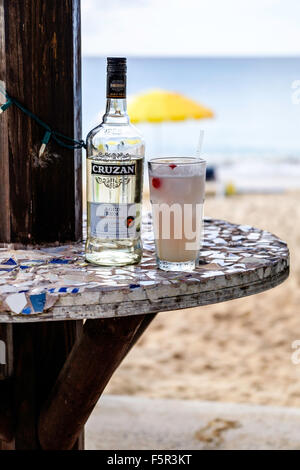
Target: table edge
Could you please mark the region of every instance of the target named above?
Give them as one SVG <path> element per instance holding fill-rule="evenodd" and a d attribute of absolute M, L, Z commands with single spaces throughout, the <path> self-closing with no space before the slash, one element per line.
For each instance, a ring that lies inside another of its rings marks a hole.
<path fill-rule="evenodd" d="M 53 306 L 50 313 L 45 313 L 35 316 L 33 315 L 25 316 L 17 314 L 9 314 L 0 316 L 0 323 L 26 323 L 30 322 L 83 320 L 105 318 L 115 318 L 127 316 L 150 314 L 175 310 L 198 307 L 241 298 L 248 296 L 257 294 L 275 287 L 283 282 L 288 278 L 290 269 L 288 264 L 286 268 L 276 275 L 261 280 L 257 280 L 247 285 L 243 284 L 211 290 L 203 291 L 196 293 L 162 298 L 154 301 L 149 299 L 104 304 L 78 305 L 78 310 L 85 309 L 85 313 L 78 313 L 74 307 L 68 312 L 69 306 Z"/>

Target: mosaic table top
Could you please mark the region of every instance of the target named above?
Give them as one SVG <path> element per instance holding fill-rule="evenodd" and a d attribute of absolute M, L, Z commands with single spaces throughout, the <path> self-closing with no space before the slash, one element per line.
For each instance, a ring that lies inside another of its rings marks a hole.
<path fill-rule="evenodd" d="M 11 250 L 7 248 L 0 248 L 0 322 L 18 322 L 97 318 L 141 314 L 180 309 L 219 302 L 257 293 L 275 286 L 287 278 L 289 273 L 289 252 L 286 243 L 270 233 L 245 225 L 235 225 L 221 220 L 205 219 L 204 239 L 199 266 L 192 272 L 164 272 L 156 268 L 151 220 L 148 216 L 144 221 L 143 233 L 144 245 L 144 255 L 140 265 L 118 268 L 97 267 L 84 262 L 84 243 L 25 250 Z"/>

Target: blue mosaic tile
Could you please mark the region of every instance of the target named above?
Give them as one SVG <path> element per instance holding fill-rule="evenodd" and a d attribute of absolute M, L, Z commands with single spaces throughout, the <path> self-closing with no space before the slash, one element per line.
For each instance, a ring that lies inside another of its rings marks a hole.
<path fill-rule="evenodd" d="M 27 315 L 31 314 L 32 311 L 30 307 L 27 307 L 23 309 L 21 313 Z"/>
<path fill-rule="evenodd" d="M 12 265 L 17 266 L 17 263 L 11 258 L 10 258 L 4 263 L 2 264 L 5 265 Z"/>
<path fill-rule="evenodd" d="M 40 293 L 42 294 L 32 295 L 30 296 L 30 300 L 33 308 L 36 313 L 40 313 L 43 312 L 44 307 L 46 300 L 46 294 L 44 293 Z"/>
<path fill-rule="evenodd" d="M 50 262 L 50 264 L 67 264 L 71 261 L 65 259 L 55 258 L 53 258 Z"/>

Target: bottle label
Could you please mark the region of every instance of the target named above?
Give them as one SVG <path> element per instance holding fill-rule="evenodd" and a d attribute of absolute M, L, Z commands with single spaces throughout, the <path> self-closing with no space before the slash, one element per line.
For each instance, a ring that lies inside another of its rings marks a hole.
<path fill-rule="evenodd" d="M 119 188 L 122 184 L 123 186 L 127 185 L 132 178 L 131 177 L 136 175 L 136 163 L 124 163 L 118 164 L 110 163 L 102 163 L 92 162 L 91 167 L 91 174 L 95 178 L 96 182 L 100 185 L 104 184 L 107 188 L 112 189 Z"/>
<path fill-rule="evenodd" d="M 88 202 L 89 206 L 90 222 L 90 236 L 102 239 L 131 239 L 137 237 L 137 230 L 136 221 L 137 217 L 136 204 L 133 203 L 129 204 L 124 203 L 120 204 L 114 203 L 102 203 Z"/>
<path fill-rule="evenodd" d="M 111 99 L 113 98 L 122 99 L 126 99 L 126 75 L 124 74 L 116 74 L 112 73 L 107 75 L 107 98 Z"/>
<path fill-rule="evenodd" d="M 106 164 L 102 164 L 92 163 L 91 171 L 92 175 L 135 175 L 136 171 L 135 164 L 122 164 L 118 165 Z"/>

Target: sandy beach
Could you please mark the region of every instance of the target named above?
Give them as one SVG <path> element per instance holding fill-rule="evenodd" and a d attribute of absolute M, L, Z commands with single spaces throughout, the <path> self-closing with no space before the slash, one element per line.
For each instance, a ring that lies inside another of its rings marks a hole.
<path fill-rule="evenodd" d="M 271 231 L 284 240 L 288 242 L 291 253 L 291 273 L 289 279 L 283 284 L 269 291 L 250 297 L 204 307 L 159 314 L 137 345 L 130 353 L 116 373 L 107 388 L 105 393 L 136 395 L 152 397 L 164 397 L 275 405 L 300 406 L 300 366 L 292 363 L 292 342 L 300 338 L 300 293 L 299 289 L 300 277 L 300 226 L 300 191 L 274 195 L 255 195 L 235 196 L 227 198 L 211 198 L 206 201 L 205 214 L 210 217 L 226 219 L 232 222 L 249 224 Z"/>

